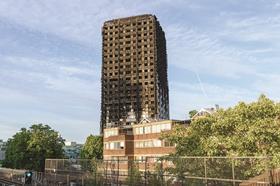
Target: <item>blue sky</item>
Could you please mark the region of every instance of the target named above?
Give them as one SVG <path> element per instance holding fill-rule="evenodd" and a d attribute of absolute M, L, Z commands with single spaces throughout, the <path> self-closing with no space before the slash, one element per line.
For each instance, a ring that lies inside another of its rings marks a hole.
<path fill-rule="evenodd" d="M 262 93 L 279 102 L 280 85 L 280 2 L 275 0 L 157 0 L 150 1 L 130 0 L 104 0 L 100 1 L 88 0 L 25 0 L 1 0 L 0 5 L 0 139 L 7 139 L 22 127 L 28 127 L 34 123 L 44 123 L 61 132 L 62 136 L 68 140 L 83 142 L 90 133 L 99 134 L 100 107 L 101 27 L 104 21 L 115 18 L 148 13 L 155 14 L 158 18 L 166 34 L 167 44 L 170 97 L 170 107 L 171 117 L 175 119 L 185 119 L 189 110 L 212 106 L 216 103 L 225 108 L 235 104 L 240 100 L 253 101 Z"/>

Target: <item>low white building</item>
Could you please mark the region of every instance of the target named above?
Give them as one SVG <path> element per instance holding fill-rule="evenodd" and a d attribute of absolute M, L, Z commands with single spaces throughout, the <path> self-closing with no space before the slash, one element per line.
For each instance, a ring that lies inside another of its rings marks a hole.
<path fill-rule="evenodd" d="M 191 119 L 193 120 L 204 116 L 211 115 L 217 111 L 218 109 L 219 111 L 219 105 L 215 105 L 215 107 L 209 108 L 201 108 Z"/>
<path fill-rule="evenodd" d="M 2 140 L 0 140 L 0 160 L 4 160 L 5 158 L 6 144 L 7 143 Z"/>
<path fill-rule="evenodd" d="M 80 153 L 83 146 L 82 144 L 79 144 L 75 142 L 67 141 L 66 143 L 65 141 L 65 146 L 63 147 L 64 151 L 64 154 L 67 158 L 76 159 L 80 158 Z"/>

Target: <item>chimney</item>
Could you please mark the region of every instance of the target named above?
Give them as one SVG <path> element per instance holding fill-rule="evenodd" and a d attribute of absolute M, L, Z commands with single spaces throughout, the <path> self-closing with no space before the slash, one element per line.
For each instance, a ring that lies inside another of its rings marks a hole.
<path fill-rule="evenodd" d="M 215 109 L 218 110 L 219 110 L 219 105 L 217 104 L 215 104 Z"/>

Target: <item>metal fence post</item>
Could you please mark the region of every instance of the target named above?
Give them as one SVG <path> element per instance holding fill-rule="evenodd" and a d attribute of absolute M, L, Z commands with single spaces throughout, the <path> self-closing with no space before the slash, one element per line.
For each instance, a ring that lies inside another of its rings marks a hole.
<path fill-rule="evenodd" d="M 147 155 L 145 158 L 145 169 L 144 176 L 145 182 L 145 186 L 147 186 Z"/>
<path fill-rule="evenodd" d="M 56 162 L 55 168 L 57 171 L 58 167 L 58 160 L 54 161 Z"/>
<path fill-rule="evenodd" d="M 231 161 L 232 165 L 232 172 L 233 186 L 237 185 L 235 183 L 235 161 L 234 157 L 231 158 L 232 162 Z"/>
<path fill-rule="evenodd" d="M 13 181 L 13 169 L 12 172 L 10 174 L 10 180 Z"/>
<path fill-rule="evenodd" d="M 208 184 L 207 173 L 207 160 L 204 156 L 203 160 L 204 158 L 204 172 L 205 182 L 205 186 L 209 185 Z"/>
<path fill-rule="evenodd" d="M 108 162 L 109 160 L 106 161 L 105 172 L 105 182 L 107 185 L 107 177 L 108 171 L 107 173 L 108 169 Z"/>
<path fill-rule="evenodd" d="M 117 178 L 116 183 L 117 181 L 117 186 L 119 186 L 119 160 L 120 162 L 119 157 L 118 155 L 117 162 Z"/>
<path fill-rule="evenodd" d="M 163 161 L 161 158 L 160 170 L 160 174 L 161 186 L 165 185 L 164 184 L 163 171 Z"/>
<path fill-rule="evenodd" d="M 70 179 L 68 174 L 67 177 L 67 186 L 70 186 Z"/>
<path fill-rule="evenodd" d="M 62 162 L 63 166 L 62 164 L 62 167 L 65 168 L 65 159 L 63 159 Z"/>
<path fill-rule="evenodd" d="M 95 172 L 95 182 L 94 180 L 96 186 L 97 184 L 97 169 Z"/>
<path fill-rule="evenodd" d="M 130 174 L 129 172 L 128 176 L 131 177 L 133 177 L 132 180 L 133 180 L 132 183 L 134 181 L 134 177 L 132 176 L 134 176 L 133 173 L 132 166 L 135 166 L 133 165 L 134 163 L 132 159 L 129 167 Z"/>
<path fill-rule="evenodd" d="M 55 180 L 54 184 L 56 185 L 57 179 L 57 174 L 55 172 Z"/>
<path fill-rule="evenodd" d="M 270 161 L 271 161 L 269 156 L 267 156 L 266 159 L 266 166 L 268 177 L 269 184 L 273 186 L 274 184 L 273 177 L 273 173 L 270 165 Z"/>

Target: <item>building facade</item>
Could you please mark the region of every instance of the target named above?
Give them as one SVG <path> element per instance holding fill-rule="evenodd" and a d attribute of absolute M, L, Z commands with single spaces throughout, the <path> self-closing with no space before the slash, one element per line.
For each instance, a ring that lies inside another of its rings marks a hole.
<path fill-rule="evenodd" d="M 6 146 L 6 142 L 5 142 L 2 140 L 0 140 L 0 160 L 4 160 L 5 158 Z"/>
<path fill-rule="evenodd" d="M 139 123 L 144 110 L 147 112 L 149 117 L 159 120 L 169 119 L 169 98 L 168 89 L 167 66 L 166 41 L 164 32 L 155 15 L 143 15 L 111 20 L 104 23 L 102 30 L 103 41 L 102 54 L 102 74 L 101 113 L 101 133 L 104 128 L 117 126 L 130 123 L 125 121 L 128 112 L 133 111 L 135 114 L 135 118 L 130 118 L 135 122 Z"/>
<path fill-rule="evenodd" d="M 163 120 L 159 121 L 154 121 L 144 120 L 138 124 L 133 125 L 121 126 L 113 128 L 108 128 L 104 129 L 104 136 L 103 140 L 104 144 L 103 157 L 105 161 L 120 160 L 118 161 L 124 162 L 120 168 L 120 170 L 125 172 L 129 169 L 127 162 L 132 161 L 144 162 L 153 160 L 153 158 L 164 156 L 169 154 L 175 152 L 175 145 L 161 139 L 161 133 L 171 130 L 174 126 L 178 124 L 182 125 L 188 125 L 189 121 Z"/>
<path fill-rule="evenodd" d="M 81 144 L 79 144 L 75 142 L 67 141 L 66 143 L 65 141 L 65 146 L 63 148 L 65 157 L 69 158 L 70 159 L 76 159 L 80 158 L 81 148 L 82 150 L 83 145 Z"/>

